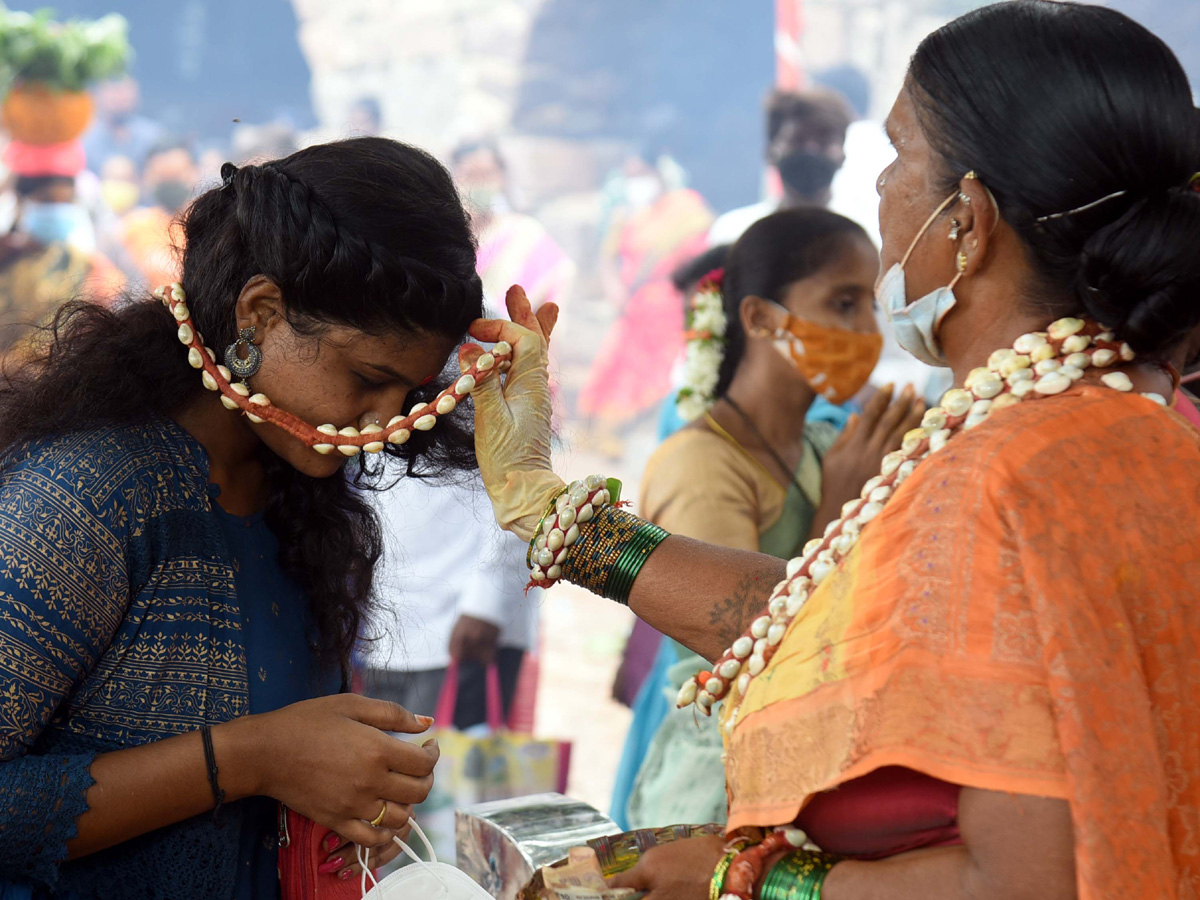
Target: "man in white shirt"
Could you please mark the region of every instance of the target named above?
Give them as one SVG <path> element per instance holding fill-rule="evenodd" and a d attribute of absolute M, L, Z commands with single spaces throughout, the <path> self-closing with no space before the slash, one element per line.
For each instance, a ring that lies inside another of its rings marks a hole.
<path fill-rule="evenodd" d="M 499 669 L 505 718 L 509 712 L 523 658 L 534 645 L 540 591 L 524 592 L 529 576 L 525 562 L 526 544 L 497 526 L 485 493 L 473 482 L 458 484 L 433 483 L 417 478 L 404 478 L 387 490 L 370 493 L 383 526 L 385 549 L 377 569 L 375 594 L 378 611 L 372 632 L 379 637 L 364 644 L 364 693 L 399 703 L 416 714 L 433 715 L 451 659 L 458 662 L 459 686 L 454 725 L 462 730 L 486 721 L 486 670 L 493 662 Z"/>

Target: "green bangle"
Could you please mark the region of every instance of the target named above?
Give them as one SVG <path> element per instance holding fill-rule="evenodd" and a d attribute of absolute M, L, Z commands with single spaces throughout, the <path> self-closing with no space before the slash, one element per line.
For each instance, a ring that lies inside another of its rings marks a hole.
<path fill-rule="evenodd" d="M 669 536 L 668 532 L 654 524 L 647 522 L 641 526 L 623 546 L 605 585 L 603 596 L 627 606 L 629 595 L 637 576 L 652 552 Z"/>
<path fill-rule="evenodd" d="M 718 863 L 714 870 L 710 885 L 709 900 L 719 900 L 723 892 L 724 884 L 727 873 L 738 853 L 736 850 L 727 853 Z"/>
<path fill-rule="evenodd" d="M 820 900 L 822 885 L 829 871 L 841 859 L 833 855 L 801 850 L 787 855 L 772 867 L 764 880 L 759 895 L 759 900 Z"/>

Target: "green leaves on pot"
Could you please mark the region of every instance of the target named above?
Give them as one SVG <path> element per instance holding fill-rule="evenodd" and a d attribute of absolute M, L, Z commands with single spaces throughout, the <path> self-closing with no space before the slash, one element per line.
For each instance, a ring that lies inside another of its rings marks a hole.
<path fill-rule="evenodd" d="M 55 90 L 80 91 L 92 83 L 123 74 L 132 55 L 128 39 L 128 25 L 123 16 L 114 13 L 92 21 L 74 20 L 63 22 L 52 21 L 53 10 L 45 9 L 33 14 L 9 10 L 0 3 L 0 94 L 18 83 L 39 83 Z"/>

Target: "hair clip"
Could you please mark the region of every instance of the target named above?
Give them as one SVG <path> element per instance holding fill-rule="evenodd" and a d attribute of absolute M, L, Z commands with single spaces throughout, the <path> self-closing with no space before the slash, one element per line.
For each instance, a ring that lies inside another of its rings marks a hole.
<path fill-rule="evenodd" d="M 231 162 L 225 162 L 221 167 L 220 172 L 222 180 L 221 191 L 231 186 L 234 177 L 240 168 Z"/>
<path fill-rule="evenodd" d="M 1107 202 L 1127 195 L 1129 191 L 1121 190 L 1109 194 L 1099 199 L 1081 206 L 1061 212 L 1040 216 L 1035 219 L 1035 223 L 1040 224 L 1050 221 L 1069 217 L 1090 210 Z"/>
<path fill-rule="evenodd" d="M 1198 172 L 1192 176 L 1188 183 L 1188 188 L 1195 192 L 1200 193 L 1200 172 Z"/>

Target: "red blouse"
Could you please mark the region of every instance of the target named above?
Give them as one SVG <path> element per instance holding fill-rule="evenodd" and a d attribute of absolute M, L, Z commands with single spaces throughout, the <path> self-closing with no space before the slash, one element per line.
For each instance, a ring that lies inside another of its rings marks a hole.
<path fill-rule="evenodd" d="M 881 768 L 814 797 L 798 817 L 797 823 L 824 852 L 867 859 L 881 858 L 920 848 L 961 844 L 957 822 L 960 787 L 907 768 L 893 766 Z"/>

